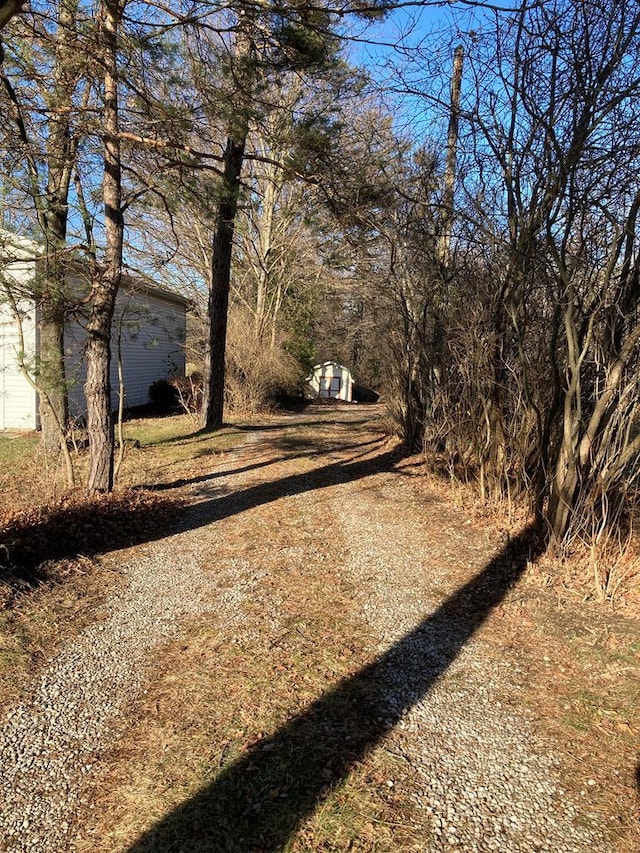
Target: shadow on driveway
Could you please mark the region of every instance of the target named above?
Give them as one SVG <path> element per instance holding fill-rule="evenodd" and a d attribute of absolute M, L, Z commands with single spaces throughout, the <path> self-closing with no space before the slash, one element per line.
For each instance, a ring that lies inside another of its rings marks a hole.
<path fill-rule="evenodd" d="M 212 784 L 190 798 L 143 835 L 129 848 L 128 853 L 272 853 L 280 851 L 304 820 L 310 816 L 334 786 L 344 779 L 399 721 L 404 711 L 424 698 L 506 594 L 517 583 L 530 559 L 535 559 L 543 550 L 540 533 L 531 526 L 492 559 L 482 572 L 458 590 L 433 613 L 376 660 L 316 700 L 300 714 L 221 772 Z M 334 468 L 330 475 L 333 482 L 366 475 L 368 462 Z M 241 508 L 269 498 L 260 487 L 236 498 Z M 289 494 L 304 490 L 296 478 L 289 478 L 284 491 Z M 310 487 L 319 487 L 329 473 L 326 469 Z"/>
<path fill-rule="evenodd" d="M 379 440 L 341 446 L 343 451 L 351 452 L 347 458 L 306 472 L 264 482 L 238 491 L 206 490 L 206 484 L 223 476 L 259 468 L 270 463 L 256 462 L 241 469 L 184 479 L 152 489 L 134 489 L 93 499 L 67 500 L 18 515 L 0 529 L 0 581 L 20 589 L 29 589 L 56 578 L 55 569 L 51 562 L 96 555 L 161 539 L 176 532 L 199 528 L 281 498 L 360 479 L 393 467 L 403 457 L 400 451 L 376 454 Z M 180 499 L 162 491 L 191 484 L 203 484 L 204 500 L 185 508 Z M 314 456 L 318 451 L 313 446 L 287 457 Z"/>
<path fill-rule="evenodd" d="M 367 442 L 361 442 L 349 445 L 341 445 L 335 442 L 329 446 L 316 449 L 308 448 L 299 448 L 297 452 L 276 456 L 238 468 L 226 469 L 217 469 L 207 474 L 160 483 L 136 486 L 135 489 L 141 491 L 168 491 L 190 485 L 196 485 L 214 480 L 249 472 L 274 465 L 278 463 L 297 458 L 315 458 L 322 455 L 338 452 L 342 453 L 353 450 L 363 451 L 352 458 L 352 460 L 364 455 L 364 448 L 371 450 L 375 446 L 379 446 L 385 441 L 381 437 Z M 246 448 L 240 450 L 243 456 L 247 455 Z M 327 470 L 332 466 L 324 466 L 321 470 Z M 278 449 L 278 441 L 274 445 Z M 395 458 L 399 459 L 397 451 Z"/>

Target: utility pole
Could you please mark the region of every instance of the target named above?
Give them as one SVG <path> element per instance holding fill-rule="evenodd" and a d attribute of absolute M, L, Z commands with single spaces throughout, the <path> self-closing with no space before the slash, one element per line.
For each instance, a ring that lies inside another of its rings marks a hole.
<path fill-rule="evenodd" d="M 451 84 L 449 122 L 448 129 L 442 210 L 441 231 L 438 246 L 438 257 L 444 267 L 449 267 L 451 259 L 451 241 L 454 212 L 454 197 L 457 157 L 457 149 L 459 126 L 460 98 L 464 56 L 464 48 L 461 44 L 454 50 L 453 68 Z"/>

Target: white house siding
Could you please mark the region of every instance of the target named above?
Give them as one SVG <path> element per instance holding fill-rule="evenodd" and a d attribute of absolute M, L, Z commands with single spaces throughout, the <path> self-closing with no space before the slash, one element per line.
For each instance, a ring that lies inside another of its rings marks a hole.
<path fill-rule="evenodd" d="M 114 409 L 118 403 L 118 383 L 117 342 L 121 330 L 121 348 L 126 392 L 125 405 L 129 407 L 147 404 L 150 385 L 157 380 L 174 375 L 184 375 L 185 366 L 184 347 L 186 336 L 186 300 L 155 287 L 128 280 L 123 283 L 117 299 L 112 341 L 112 362 L 111 379 Z M 35 429 L 39 428 L 38 395 L 19 370 L 17 355 L 20 346 L 16 318 L 0 287 L 0 429 Z M 5 279 L 11 293 L 28 292 L 35 276 L 36 264 L 42 249 L 34 241 L 0 230 L 0 277 Z M 87 411 L 83 388 L 86 376 L 85 351 L 86 333 L 84 319 L 77 318 L 68 322 L 65 328 L 65 367 L 69 388 L 69 408 L 71 416 L 80 417 Z M 39 343 L 38 319 L 32 300 L 24 299 L 21 306 L 27 367 L 31 370 L 35 369 Z"/>
<path fill-rule="evenodd" d="M 149 387 L 155 381 L 172 376 L 183 376 L 185 371 L 186 311 L 184 306 L 155 294 L 133 294 L 121 300 L 122 308 L 117 315 L 116 330 L 120 325 L 123 331 L 122 340 L 123 365 L 127 406 L 144 405 L 149 401 Z M 117 350 L 114 345 L 114 382 L 117 382 Z"/>
<path fill-rule="evenodd" d="M 352 398 L 352 378 L 349 370 L 342 365 L 328 361 L 314 367 L 308 380 L 314 396 L 322 398 L 332 398 L 350 402 Z"/>
<path fill-rule="evenodd" d="M 136 290 L 123 287 L 117 298 L 112 335 L 111 387 L 113 407 L 117 407 L 119 390 L 118 369 L 118 350 L 121 354 L 125 391 L 125 405 L 129 408 L 149 403 L 149 388 L 155 381 L 175 375 L 184 375 L 185 365 L 184 345 L 186 334 L 186 313 L 184 303 L 156 291 Z M 86 403 L 83 389 L 86 376 L 84 349 L 86 334 L 81 319 L 67 325 L 65 332 L 65 343 L 70 415 L 80 417 L 86 413 Z"/>
<path fill-rule="evenodd" d="M 18 325 L 13 308 L 3 297 L 3 291 L 0 287 L 0 429 L 32 430 L 39 427 L 37 395 L 18 367 L 18 357 L 21 346 Z M 4 264 L 1 273 L 15 294 L 23 283 L 28 283 L 34 276 L 33 244 L 29 241 L 16 240 L 7 245 L 5 250 L 14 260 Z M 17 307 L 21 320 L 27 366 L 33 369 L 37 350 L 38 337 L 35 308 L 31 300 L 20 300 Z"/>

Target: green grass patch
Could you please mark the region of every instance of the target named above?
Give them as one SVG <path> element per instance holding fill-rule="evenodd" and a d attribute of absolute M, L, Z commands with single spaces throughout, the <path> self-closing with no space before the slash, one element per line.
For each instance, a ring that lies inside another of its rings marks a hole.
<path fill-rule="evenodd" d="M 191 416 L 185 414 L 165 417 L 147 418 L 141 418 L 124 422 L 125 438 L 137 441 L 144 447 L 180 441 L 197 435 L 199 428 L 196 420 Z"/>
<path fill-rule="evenodd" d="M 39 437 L 37 433 L 18 434 L 14 435 L 0 433 L 0 464 L 5 475 L 13 471 L 17 471 L 21 463 L 26 458 L 31 456 L 39 444 Z"/>
<path fill-rule="evenodd" d="M 167 484 L 194 479 L 207 473 L 214 466 L 220 463 L 220 456 L 239 447 L 244 441 L 247 433 L 231 425 L 215 431 L 202 431 L 193 417 L 187 414 L 169 417 L 136 419 L 125 424 L 125 460 L 119 479 L 118 486 L 133 486 Z"/>
<path fill-rule="evenodd" d="M 237 428 L 230 426 L 214 431 L 202 431 L 192 417 L 187 415 L 138 420 L 125 423 L 125 440 L 139 443 L 143 449 L 161 449 L 170 454 L 180 447 L 179 455 L 197 456 L 228 451 L 240 445 L 244 439 L 245 433 Z"/>

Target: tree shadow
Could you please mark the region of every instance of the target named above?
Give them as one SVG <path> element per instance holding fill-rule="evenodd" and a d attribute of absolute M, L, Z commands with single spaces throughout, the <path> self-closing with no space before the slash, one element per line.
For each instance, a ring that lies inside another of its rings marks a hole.
<path fill-rule="evenodd" d="M 81 557 L 90 557 L 150 540 L 163 538 L 176 524 L 176 518 L 183 508 L 182 502 L 167 496 L 129 490 L 93 498 L 66 499 L 55 504 L 29 509 L 16 515 L 0 528 L 0 581 L 16 591 L 25 591 L 66 576 L 65 568 L 56 563 Z"/>
<path fill-rule="evenodd" d="M 274 432 L 279 430 L 326 425 L 330 423 L 327 419 L 321 420 L 301 419 L 297 424 L 294 419 L 296 415 L 300 416 L 305 413 L 280 413 L 283 417 L 273 424 L 238 424 L 231 422 L 225 422 L 222 427 L 212 428 L 202 428 L 195 425 L 193 431 L 183 435 L 177 435 L 153 440 L 146 443 L 144 447 L 157 447 L 177 445 L 196 444 L 200 442 L 208 441 L 217 433 L 227 431 L 241 433 L 251 433 Z M 363 425 L 368 421 L 363 420 L 352 423 L 356 425 Z M 292 422 L 286 419 L 292 417 Z"/>
<path fill-rule="evenodd" d="M 152 447 L 169 446 L 177 444 L 194 444 L 210 439 L 212 435 L 223 430 L 229 430 L 241 433 L 253 433 L 274 432 L 285 429 L 292 430 L 317 426 L 342 426 L 348 429 L 372 424 L 372 418 L 365 417 L 347 420 L 322 418 L 313 419 L 309 416 L 305 416 L 305 412 L 295 412 L 281 411 L 279 420 L 270 424 L 239 424 L 231 422 L 224 423 L 222 427 L 212 429 L 206 428 L 195 428 L 191 433 L 150 441 L 147 446 Z"/>
<path fill-rule="evenodd" d="M 355 455 L 348 461 L 340 461 L 316 468 L 310 471 L 291 475 L 275 480 L 263 482 L 229 494 L 216 494 L 210 499 L 205 499 L 189 507 L 180 522 L 180 529 L 195 529 L 280 499 L 356 481 L 393 468 L 402 457 L 402 449 L 397 449 L 371 456 L 371 449 L 367 449 L 360 454 Z M 206 488 L 203 492 L 206 498 Z"/>
<path fill-rule="evenodd" d="M 182 501 L 162 493 L 162 487 L 151 490 L 130 490 L 96 498 L 67 501 L 21 513 L 0 528 L 0 581 L 20 589 L 33 587 L 57 578 L 56 568 L 52 562 L 84 556 L 90 557 L 115 550 L 165 538 L 173 533 L 201 527 L 281 498 L 360 479 L 392 467 L 400 457 L 400 450 L 372 456 L 372 449 L 363 443 L 352 445 L 362 451 L 349 459 L 322 466 L 310 472 L 292 475 L 236 491 L 221 490 L 213 484 L 209 490 L 206 485 L 208 477 L 178 482 L 173 485 L 201 484 L 205 500 L 185 508 Z"/>
<path fill-rule="evenodd" d="M 544 548 L 540 531 L 531 526 L 511 542 L 479 574 L 453 594 L 436 611 L 356 675 L 342 681 L 272 735 L 256 744 L 239 760 L 222 770 L 213 783 L 185 802 L 136 840 L 127 853 L 274 853 L 282 849 L 300 825 L 327 796 L 400 720 L 405 711 L 424 698 L 477 630 L 518 581 L 530 559 L 535 559 Z"/>
<path fill-rule="evenodd" d="M 226 469 L 220 469 L 201 475 L 160 483 L 139 485 L 134 489 L 163 492 L 190 485 L 196 485 L 223 478 L 253 471 L 273 465 L 288 459 L 303 458 L 314 458 L 337 451 L 343 452 L 367 448 L 366 453 L 373 446 L 379 446 L 384 439 L 374 439 L 368 442 L 360 442 L 349 445 L 333 442 L 315 449 L 306 449 L 301 453 L 286 453 L 286 442 L 285 451 L 281 455 L 247 465 L 240 468 Z M 280 442 L 275 442 L 274 446 L 279 449 L 283 446 Z"/>
<path fill-rule="evenodd" d="M 164 492 L 190 485 L 196 485 L 239 474 L 246 473 L 264 468 L 285 460 L 286 456 L 280 456 L 247 465 L 239 468 L 215 470 L 206 474 L 159 483 L 152 483 L 135 486 L 136 490 L 141 491 Z"/>
<path fill-rule="evenodd" d="M 351 426 L 361 426 L 371 422 L 365 419 L 353 420 L 343 424 L 339 421 L 331 421 L 326 418 L 322 419 L 312 419 L 308 417 L 300 417 L 305 414 L 296 412 L 294 413 L 282 413 L 283 419 L 271 424 L 236 424 L 231 422 L 223 426 L 232 428 L 241 432 L 274 432 L 285 428 L 290 429 L 298 427 L 303 428 L 318 426 L 338 425 Z M 286 417 L 292 418 L 292 422 L 285 420 Z M 300 419 L 296 424 L 296 418 Z"/>

